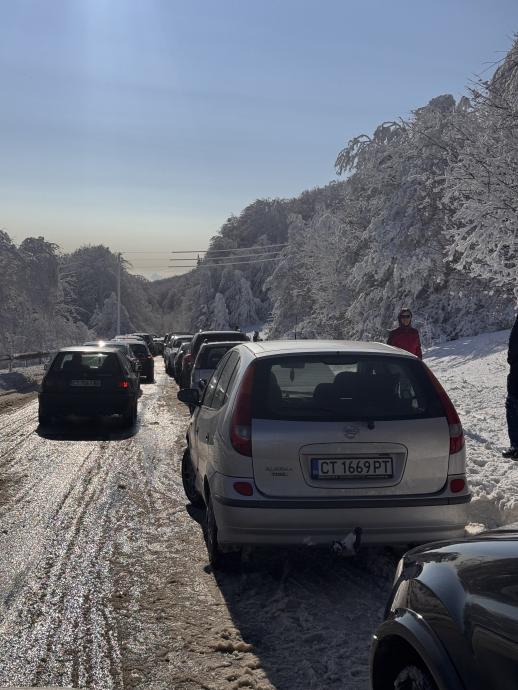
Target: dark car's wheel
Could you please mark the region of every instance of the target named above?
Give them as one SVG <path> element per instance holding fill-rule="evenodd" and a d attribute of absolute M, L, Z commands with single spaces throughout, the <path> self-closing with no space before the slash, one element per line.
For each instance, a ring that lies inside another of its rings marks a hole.
<path fill-rule="evenodd" d="M 209 496 L 207 507 L 206 522 L 206 540 L 209 559 L 210 564 L 214 570 L 218 570 L 223 571 L 235 567 L 240 559 L 240 551 L 224 552 L 218 542 L 218 530 L 216 521 L 211 497 Z"/>
<path fill-rule="evenodd" d="M 123 421 L 125 426 L 129 428 L 133 427 L 136 424 L 138 412 L 138 404 L 135 400 L 135 403 L 131 407 L 129 411 L 123 415 Z"/>
<path fill-rule="evenodd" d="M 52 417 L 48 414 L 46 410 L 40 406 L 38 412 L 38 419 L 39 425 L 46 426 L 46 425 L 50 425 L 52 421 Z"/>
<path fill-rule="evenodd" d="M 437 687 L 428 671 L 423 668 L 413 665 L 408 665 L 400 671 L 394 681 L 394 690 L 437 690 Z"/>
<path fill-rule="evenodd" d="M 192 462 L 189 447 L 184 452 L 182 460 L 182 467 L 181 469 L 182 479 L 185 495 L 191 504 L 196 507 L 203 507 L 204 502 L 202 497 L 197 490 L 195 484 L 195 474 Z"/>

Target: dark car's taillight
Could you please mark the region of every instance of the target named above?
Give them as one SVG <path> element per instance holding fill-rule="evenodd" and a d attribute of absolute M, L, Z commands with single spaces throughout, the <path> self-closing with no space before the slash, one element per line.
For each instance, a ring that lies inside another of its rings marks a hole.
<path fill-rule="evenodd" d="M 448 395 L 438 380 L 428 367 L 426 367 L 427 372 L 440 401 L 446 417 L 449 426 L 450 444 L 450 455 L 457 453 L 464 447 L 464 436 L 461 422 L 457 412 L 453 404 Z"/>
<path fill-rule="evenodd" d="M 255 368 L 253 362 L 245 372 L 235 399 L 234 408 L 231 421 L 230 432 L 230 440 L 233 447 L 236 451 L 243 455 L 252 457 L 252 396 Z"/>

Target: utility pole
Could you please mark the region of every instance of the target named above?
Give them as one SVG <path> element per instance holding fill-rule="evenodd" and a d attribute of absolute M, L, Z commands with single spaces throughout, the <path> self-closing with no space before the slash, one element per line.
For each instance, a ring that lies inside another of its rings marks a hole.
<path fill-rule="evenodd" d="M 120 336 L 120 321 L 121 299 L 121 253 L 118 253 L 117 256 L 118 260 L 117 275 L 117 323 L 116 334 Z"/>

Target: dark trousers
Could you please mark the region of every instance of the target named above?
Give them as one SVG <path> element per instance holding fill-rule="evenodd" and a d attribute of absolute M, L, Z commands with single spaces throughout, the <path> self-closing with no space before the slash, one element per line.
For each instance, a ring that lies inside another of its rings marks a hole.
<path fill-rule="evenodd" d="M 518 448 L 518 396 L 515 396 L 508 393 L 506 401 L 506 414 L 509 438 L 511 447 Z"/>

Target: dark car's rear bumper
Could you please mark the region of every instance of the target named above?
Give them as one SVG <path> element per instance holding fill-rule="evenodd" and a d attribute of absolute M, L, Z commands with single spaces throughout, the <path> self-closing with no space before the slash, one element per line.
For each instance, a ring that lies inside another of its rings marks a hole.
<path fill-rule="evenodd" d="M 105 393 L 82 395 L 62 393 L 55 393 L 41 392 L 39 395 L 39 405 L 45 409 L 45 414 L 50 415 L 64 415 L 68 414 L 87 415 L 95 415 L 124 414 L 128 413 L 137 399 L 134 393 L 130 395 L 122 392 L 118 393 Z"/>
<path fill-rule="evenodd" d="M 152 380 L 154 377 L 154 359 L 145 359 L 139 360 L 141 369 L 140 368 L 140 373 L 141 377 L 143 377 L 147 380 Z"/>

